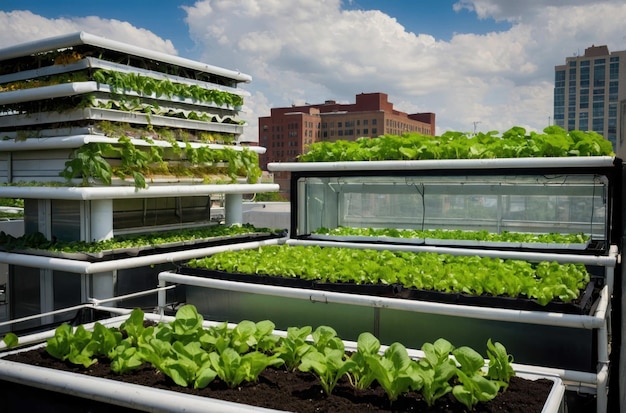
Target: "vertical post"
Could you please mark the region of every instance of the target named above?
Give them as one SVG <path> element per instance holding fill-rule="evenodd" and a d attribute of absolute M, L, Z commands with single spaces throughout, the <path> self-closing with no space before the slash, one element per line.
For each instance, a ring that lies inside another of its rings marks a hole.
<path fill-rule="evenodd" d="M 92 290 L 91 292 L 92 298 L 99 299 L 105 299 L 110 298 L 115 296 L 116 275 L 116 271 L 109 271 L 111 272 L 95 273 L 91 275 L 91 284 Z M 108 305 L 114 306 L 117 304 L 113 302 Z"/>
<path fill-rule="evenodd" d="M 109 239 L 113 237 L 113 199 L 106 199 L 104 200 L 94 200 L 90 201 L 89 223 L 90 228 L 87 241 L 91 242 L 94 241 L 100 241 Z"/>
<path fill-rule="evenodd" d="M 242 210 L 243 196 L 242 194 L 225 194 L 225 225 L 241 225 L 243 222 L 243 214 Z"/>

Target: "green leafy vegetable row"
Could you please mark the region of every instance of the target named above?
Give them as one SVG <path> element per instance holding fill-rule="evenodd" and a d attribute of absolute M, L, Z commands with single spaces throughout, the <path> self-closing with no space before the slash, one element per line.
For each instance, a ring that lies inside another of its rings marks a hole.
<path fill-rule="evenodd" d="M 127 73 L 105 70 L 99 70 L 93 73 L 94 80 L 100 83 L 109 85 L 114 93 L 122 93 L 126 91 L 133 91 L 149 95 L 155 94 L 157 97 L 164 96 L 171 98 L 175 96 L 192 99 L 203 102 L 215 103 L 219 106 L 226 104 L 236 107 L 243 105 L 243 98 L 239 95 L 215 89 L 207 89 L 195 84 L 188 84 L 173 82 L 166 79 L 161 80 L 135 73 Z"/>
<path fill-rule="evenodd" d="M 338 282 L 362 284 L 400 284 L 408 288 L 468 294 L 518 297 L 535 299 L 540 305 L 545 305 L 557 298 L 567 303 L 577 298 L 590 280 L 590 276 L 583 264 L 548 262 L 531 263 L 526 261 L 474 256 L 457 256 L 426 252 L 416 253 L 410 252 L 332 247 L 275 245 L 246 250 L 221 252 L 205 258 L 194 259 L 188 262 L 189 267 L 224 271 L 232 273 L 259 274 L 299 278 L 324 282 Z"/>
<path fill-rule="evenodd" d="M 470 240 L 496 242 L 552 243 L 567 244 L 571 244 L 586 243 L 591 238 L 583 233 L 569 234 L 549 233 L 539 234 L 504 231 L 500 233 L 493 233 L 486 230 L 475 231 L 447 229 L 419 230 L 404 229 L 378 228 L 340 227 L 331 229 L 322 227 L 312 232 L 318 234 L 337 236 L 360 236 L 381 237 L 404 238 L 415 238 L 419 239 L 430 238 L 452 240 Z"/>
<path fill-rule="evenodd" d="M 96 321 L 93 332 L 86 330 L 82 325 L 74 329 L 67 324 L 61 325 L 47 342 L 46 351 L 55 358 L 88 367 L 102 359 L 109 359 L 112 371 L 123 375 L 148 363 L 183 387 L 205 388 L 217 377 L 231 387 L 256 380 L 262 371 L 270 367 L 310 372 L 317 377 L 326 394 L 331 394 L 339 379 L 346 376 L 355 389 L 369 388 L 375 381 L 384 389 L 391 402 L 410 390 L 420 392 L 429 405 L 450 392 L 470 410 L 480 402 L 486 402 L 495 398 L 501 390 L 505 390 L 515 373 L 511 365 L 513 359 L 502 344 L 488 340 L 487 345 L 488 368 L 484 370 L 485 358 L 468 346 L 456 348 L 445 339 L 439 339 L 433 343 L 425 343 L 422 347 L 425 357 L 419 360 L 412 359 L 404 346 L 397 341 L 383 351 L 379 340 L 369 332 L 359 334 L 356 351 L 349 354 L 334 329 L 328 326 L 320 326 L 313 330 L 311 326 L 288 327 L 286 336 L 280 337 L 273 333 L 275 326 L 270 320 L 255 322 L 244 320 L 231 329 L 224 323 L 215 327 L 203 328 L 203 318 L 191 304 L 179 308 L 172 323 L 144 324 L 144 313 L 136 308 L 119 328 L 107 328 Z"/>
<path fill-rule="evenodd" d="M 614 156 L 612 144 L 598 133 L 591 131 L 566 131 L 557 125 L 544 128 L 543 133 L 527 132 L 524 128 L 516 126 L 500 134 L 496 131 L 474 134 L 459 132 L 446 132 L 439 136 L 434 136 L 409 133 L 400 136 L 386 135 L 375 138 L 360 138 L 355 141 L 340 140 L 332 142 L 317 142 L 310 145 L 306 153 L 300 156 L 299 160 L 305 162 L 367 161 L 384 160 L 468 159 L 507 158 L 532 157 L 604 156 Z"/>
<path fill-rule="evenodd" d="M 216 173 L 214 163 L 225 162 L 225 173 L 234 183 L 238 177 L 245 177 L 250 184 L 256 183 L 262 174 L 258 162 L 258 153 L 246 148 L 239 151 L 228 147 L 214 149 L 207 146 L 194 147 L 189 143 L 181 144 L 173 141 L 171 150 L 175 160 L 189 162 L 187 167 L 177 169 L 171 166 L 170 159 L 164 159 L 163 148 L 155 146 L 142 148 L 134 145 L 130 139 L 124 136 L 119 138 L 117 145 L 106 143 L 88 143 L 72 151 L 72 158 L 65 163 L 65 169 L 58 174 L 69 182 L 75 178 L 82 178 L 82 185 L 87 186 L 95 179 L 104 184 L 111 185 L 113 175 L 123 179 L 129 176 L 133 178 L 136 188 L 146 188 L 146 176 L 155 175 L 195 176 L 206 177 L 208 172 Z M 107 160 L 111 158 L 119 159 L 121 164 L 113 168 Z"/>
<path fill-rule="evenodd" d="M 0 233 L 0 245 L 6 250 L 35 249 L 43 249 L 56 252 L 77 253 L 94 253 L 111 250 L 149 246 L 153 247 L 176 242 L 199 240 L 225 236 L 230 236 L 260 233 L 275 233 L 276 229 L 258 228 L 250 224 L 229 226 L 223 225 L 217 225 L 200 228 L 193 228 L 170 231 L 120 236 L 106 240 L 94 242 L 76 241 L 67 242 L 61 241 L 50 241 L 41 233 L 37 232 L 19 237 L 15 237 L 2 231 Z"/>
<path fill-rule="evenodd" d="M 58 74 L 25 81 L 18 81 L 0 84 L 0 92 L 20 90 L 76 82 L 85 82 L 92 79 L 99 83 L 109 85 L 113 94 L 120 94 L 128 91 L 132 91 L 148 95 L 154 94 L 157 98 L 164 96 L 171 99 L 176 96 L 193 99 L 200 102 L 214 103 L 219 106 L 226 104 L 236 107 L 243 106 L 243 98 L 239 95 L 217 89 L 204 88 L 196 84 L 188 84 L 175 82 L 165 79 L 159 79 L 135 73 L 125 73 L 108 70 L 99 69 L 90 74 L 86 71 Z"/>

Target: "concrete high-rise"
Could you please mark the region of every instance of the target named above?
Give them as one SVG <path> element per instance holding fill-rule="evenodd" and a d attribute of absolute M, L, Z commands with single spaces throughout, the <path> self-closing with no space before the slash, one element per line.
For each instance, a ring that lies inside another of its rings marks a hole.
<path fill-rule="evenodd" d="M 555 124 L 567 130 L 591 130 L 601 134 L 612 143 L 615 153 L 623 159 L 626 154 L 625 128 L 626 116 L 626 51 L 609 52 L 608 47 L 604 45 L 587 47 L 583 55 L 567 57 L 564 65 L 555 66 L 554 105 L 553 119 Z"/>

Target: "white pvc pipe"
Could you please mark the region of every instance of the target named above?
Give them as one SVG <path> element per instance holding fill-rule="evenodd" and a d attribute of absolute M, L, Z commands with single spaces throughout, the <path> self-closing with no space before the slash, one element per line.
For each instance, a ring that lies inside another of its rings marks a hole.
<path fill-rule="evenodd" d="M 608 267 L 615 267 L 617 259 L 614 254 L 606 256 L 547 253 L 535 252 L 490 250 L 484 250 L 435 246 L 405 245 L 377 244 L 331 241 L 309 240 L 289 239 L 286 245 L 309 246 L 338 247 L 345 247 L 359 249 L 367 249 L 397 251 L 428 252 L 453 255 L 490 257 L 506 259 L 516 259 L 528 261 L 554 261 L 562 263 L 578 263 Z"/>
<path fill-rule="evenodd" d="M 144 189 L 138 189 L 133 186 L 82 187 L 43 187 L 31 186 L 27 187 L 13 186 L 6 186 L 0 187 L 0 197 L 15 198 L 24 198 L 77 200 L 119 199 L 134 198 L 157 198 L 187 196 L 200 196 L 218 193 L 230 194 L 241 193 L 276 192 L 280 189 L 279 184 L 214 184 L 210 185 L 196 184 L 194 185 L 152 185 Z"/>
<path fill-rule="evenodd" d="M 18 103 L 36 100 L 49 99 L 88 93 L 93 92 L 98 90 L 97 83 L 92 80 L 87 82 L 78 82 L 68 83 L 17 90 L 0 93 L 0 105 Z"/>
<path fill-rule="evenodd" d="M 8 381 L 42 389 L 67 394 L 114 405 L 151 412 L 181 412 L 204 413 L 208 412 L 243 413 L 252 411 L 259 412 L 279 412 L 278 410 L 268 409 L 170 391 L 79 374 L 8 361 L 0 359 L 0 378 Z"/>
<path fill-rule="evenodd" d="M 159 281 L 163 281 L 208 288 L 306 300 L 314 302 L 346 304 L 353 305 L 452 316 L 490 320 L 557 326 L 586 329 L 595 329 L 603 326 L 605 319 L 594 316 L 518 310 L 449 304 L 412 300 L 331 292 L 307 289 L 294 288 L 238 282 L 184 275 L 165 271 L 158 274 Z M 601 292 L 598 308 L 608 306 L 607 290 L 606 285 Z"/>
<path fill-rule="evenodd" d="M 84 32 L 78 32 L 71 34 L 37 40 L 5 48 L 1 50 L 3 60 L 30 55 L 41 52 L 47 52 L 53 50 L 66 48 L 83 44 L 95 46 L 149 59 L 169 63 L 173 65 L 180 66 L 203 72 L 210 73 L 230 78 L 236 81 L 249 83 L 252 78 L 248 75 L 243 73 L 214 66 L 168 54 L 147 49 L 97 36 Z"/>
<path fill-rule="evenodd" d="M 0 252 L 0 262 L 8 264 L 30 267 L 62 271 L 79 274 L 94 274 L 123 269 L 127 269 L 165 263 L 172 263 L 206 256 L 221 252 L 242 249 L 257 248 L 261 246 L 283 244 L 287 238 L 283 237 L 259 241 L 255 241 L 236 244 L 191 249 L 166 253 L 126 258 L 107 261 L 91 262 L 59 258 L 4 252 Z"/>
<path fill-rule="evenodd" d="M 615 158 L 608 156 L 590 156 L 586 157 L 561 157 L 539 158 L 513 158 L 479 159 L 431 160 L 406 160 L 372 161 L 319 162 L 302 162 L 268 163 L 268 171 L 314 172 L 325 171 L 337 171 L 410 170 L 452 169 L 456 170 L 489 169 L 529 168 L 533 169 L 542 168 L 566 168 L 570 167 L 579 168 L 593 167 L 597 168 L 613 166 Z"/>
<path fill-rule="evenodd" d="M 8 140 L 0 141 L 0 151 L 24 151 L 54 149 L 73 149 L 89 143 L 108 143 L 113 145 L 118 143 L 119 139 L 102 135 L 88 134 L 78 134 L 78 135 L 31 138 L 24 140 Z M 237 151 L 250 150 L 259 154 L 265 154 L 266 148 L 258 146 L 251 146 L 229 145 L 207 143 L 195 142 L 176 142 L 178 148 L 183 148 L 188 144 L 193 148 L 206 147 L 217 150 L 228 148 Z M 131 138 L 130 141 L 134 146 L 154 146 L 166 148 L 170 148 L 174 145 L 169 141 L 155 140 L 151 142 L 141 139 Z"/>

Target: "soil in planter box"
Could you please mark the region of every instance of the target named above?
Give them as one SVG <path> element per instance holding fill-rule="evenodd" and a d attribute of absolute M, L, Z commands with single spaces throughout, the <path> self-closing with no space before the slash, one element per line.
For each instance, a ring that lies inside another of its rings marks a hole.
<path fill-rule="evenodd" d="M 438 400 L 430 409 L 418 394 L 412 393 L 399 397 L 391 407 L 383 390 L 378 385 L 363 391 L 355 391 L 346 380 L 341 380 L 329 397 L 324 394 L 317 378 L 310 373 L 294 372 L 290 373 L 280 369 L 266 369 L 260 376 L 257 383 L 245 383 L 234 389 L 229 388 L 219 379 L 214 380 L 207 388 L 199 390 L 177 386 L 167 377 L 148 367 L 142 368 L 127 375 L 118 375 L 111 372 L 108 363 L 98 363 L 87 369 L 57 360 L 47 354 L 46 349 L 38 349 L 9 356 L 5 359 L 45 367 L 59 369 L 115 380 L 144 385 L 150 387 L 176 391 L 262 407 L 302 413 L 385 412 L 465 413 L 466 409 L 449 395 Z M 553 383 L 545 379 L 533 381 L 513 377 L 508 389 L 491 402 L 478 404 L 473 413 L 537 413 L 541 412 Z M 33 397 L 37 390 L 26 386 L 12 385 L 11 393 L 6 395 L 17 399 Z M 80 404 L 85 402 L 68 396 L 67 412 L 83 411 Z M 5 388 L 6 383 L 2 383 L 0 388 Z"/>

